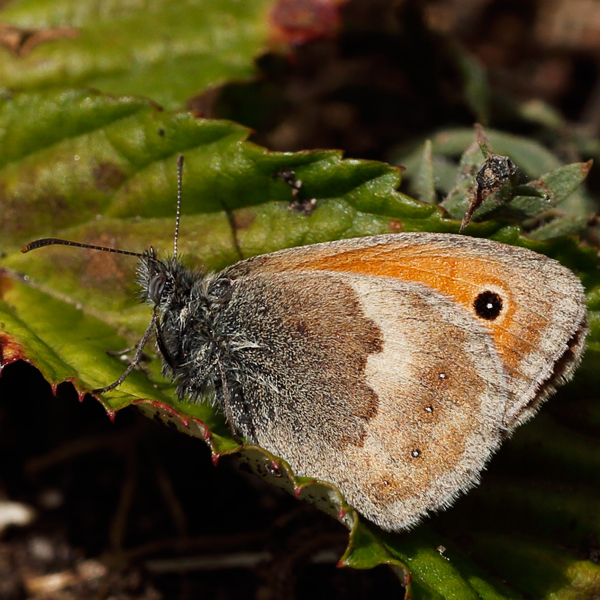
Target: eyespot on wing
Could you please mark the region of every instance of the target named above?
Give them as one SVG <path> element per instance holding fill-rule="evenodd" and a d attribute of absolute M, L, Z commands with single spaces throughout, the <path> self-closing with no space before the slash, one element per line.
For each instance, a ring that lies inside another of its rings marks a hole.
<path fill-rule="evenodd" d="M 390 278 L 423 283 L 461 305 L 478 321 L 482 322 L 491 333 L 509 378 L 508 384 L 511 398 L 506 410 L 504 425 L 510 431 L 529 418 L 556 387 L 571 377 L 582 357 L 587 331 L 587 313 L 583 288 L 578 278 L 569 270 L 554 260 L 529 250 L 488 240 L 459 235 L 424 233 L 404 233 L 343 240 L 286 250 L 250 259 L 246 267 L 279 272 L 284 270 L 321 271 L 360 274 L 376 278 Z M 483 310 L 491 298 L 493 306 L 487 312 Z"/>

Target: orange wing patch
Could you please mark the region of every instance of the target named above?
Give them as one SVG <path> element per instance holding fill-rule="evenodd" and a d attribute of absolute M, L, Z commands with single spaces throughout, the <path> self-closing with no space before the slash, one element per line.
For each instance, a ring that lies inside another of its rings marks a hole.
<path fill-rule="evenodd" d="M 348 250 L 338 254 L 321 256 L 313 255 L 302 261 L 301 268 L 305 270 L 332 271 L 357 273 L 379 277 L 390 277 L 423 283 L 454 299 L 475 316 L 473 304 L 478 295 L 484 290 L 491 289 L 500 293 L 503 299 L 503 309 L 500 317 L 493 321 L 482 321 L 491 331 L 502 358 L 509 371 L 517 370 L 522 357 L 530 353 L 532 345 L 537 345 L 541 333 L 547 325 L 546 319 L 536 313 L 531 313 L 525 332 L 522 322 L 515 322 L 516 303 L 511 301 L 510 293 L 506 286 L 506 279 L 500 272 L 504 266 L 492 264 L 475 256 L 470 256 L 468 260 L 448 254 L 441 254 L 439 246 L 426 244 L 412 249 L 393 247 L 372 247 Z M 286 268 L 299 268 L 286 261 Z"/>

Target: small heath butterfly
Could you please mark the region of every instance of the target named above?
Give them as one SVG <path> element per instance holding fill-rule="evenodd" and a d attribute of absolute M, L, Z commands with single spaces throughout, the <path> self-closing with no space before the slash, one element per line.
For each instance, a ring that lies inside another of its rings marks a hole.
<path fill-rule="evenodd" d="M 426 513 L 448 507 L 458 495 L 477 484 L 483 467 L 502 442 L 561 384 L 570 378 L 581 358 L 587 333 L 585 295 L 579 279 L 555 260 L 522 248 L 459 235 L 427 233 L 403 233 L 337 241 L 284 250 L 244 260 L 216 274 L 190 270 L 177 257 L 177 243 L 172 257 L 159 259 L 153 250 L 138 255 L 138 275 L 143 297 L 154 313 L 131 365 L 115 383 L 94 392 L 108 391 L 120 384 L 140 358 L 143 346 L 154 332 L 165 375 L 175 381 L 180 398 L 212 402 L 224 412 L 234 433 L 286 460 L 297 475 L 313 477 L 335 484 L 351 506 L 384 529 L 399 531 L 415 525 Z M 23 251 L 55 243 L 79 244 L 51 239 L 30 243 Z M 178 216 L 181 193 L 181 165 L 179 161 Z"/>

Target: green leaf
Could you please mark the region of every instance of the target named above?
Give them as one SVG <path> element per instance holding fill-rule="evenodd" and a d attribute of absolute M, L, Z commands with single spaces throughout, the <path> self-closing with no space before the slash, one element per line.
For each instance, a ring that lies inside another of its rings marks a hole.
<path fill-rule="evenodd" d="M 442 218 L 440 209 L 399 193 L 400 169 L 375 162 L 342 159 L 339 152 L 272 153 L 246 141 L 248 131 L 232 122 L 201 120 L 188 113 L 168 113 L 141 99 L 67 90 L 11 95 L 0 101 L 0 145 L 7 150 L 0 156 L 0 365 L 22 358 L 37 366 L 53 386 L 68 379 L 80 393 L 112 382 L 123 372 L 122 360 L 105 354 L 107 349 L 118 350 L 138 340 L 149 320 L 149 309 L 136 301 L 135 258 L 55 246 L 24 255 L 19 251 L 22 244 L 38 237 L 54 236 L 137 251 L 151 246 L 168 253 L 173 240 L 177 154 L 186 154 L 180 248 L 189 263 L 219 269 L 244 257 L 292 246 L 349 237 L 399 231 L 457 231 L 459 222 Z M 236 454 L 269 482 L 317 505 L 350 528 L 350 544 L 340 564 L 359 569 L 389 563 L 406 584 L 411 598 L 518 599 L 535 589 L 540 599 L 572 591 L 577 581 L 595 582 L 596 569 L 590 560 L 573 561 L 573 550 L 584 528 L 600 533 L 593 511 L 600 431 L 596 394 L 574 398 L 577 411 L 585 411 L 588 434 L 577 444 L 577 418 L 558 412 L 563 435 L 559 435 L 554 418 L 533 420 L 507 444 L 508 483 L 483 485 L 451 510 L 404 534 L 386 534 L 361 519 L 330 484 L 295 476 L 284 461 L 255 446 L 239 447 L 220 415 L 211 406 L 176 401 L 171 385 L 160 377 L 157 357 L 134 373 L 117 389 L 100 398 L 109 413 L 131 405 L 206 441 L 215 456 Z M 541 242 L 522 237 L 518 228 L 491 221 L 472 225 L 474 233 L 547 253 L 579 272 L 588 290 L 591 329 L 589 349 L 576 383 L 583 389 L 597 390 L 600 352 L 600 273 L 597 255 L 570 238 Z M 532 514 L 529 536 L 515 552 L 524 564 L 544 552 L 553 554 L 543 565 L 561 570 L 544 588 L 543 578 L 524 584 L 504 558 L 507 545 L 487 543 L 486 527 L 500 540 L 506 521 L 512 520 L 520 493 L 526 491 L 509 475 L 528 465 L 540 469 L 540 491 L 525 493 L 526 514 Z M 309 217 L 288 211 L 291 191 L 276 174 L 283 169 L 293 169 L 318 207 Z M 476 504 L 494 510 L 514 508 L 501 519 L 467 521 L 478 493 L 484 496 Z M 543 478 L 560 483 L 569 476 L 576 495 L 560 504 Z M 562 547 L 556 531 L 571 518 L 581 518 L 581 524 Z M 564 389 L 563 397 L 575 396 L 577 385 Z M 504 502 L 493 502 L 500 490 L 506 490 Z"/>
<path fill-rule="evenodd" d="M 487 78 L 487 73 L 485 69 L 476 57 L 468 52 L 456 42 L 450 45 L 451 51 L 463 81 L 465 100 L 473 112 L 478 122 L 484 125 L 488 123 L 490 110 L 490 90 Z"/>
<path fill-rule="evenodd" d="M 539 181 L 539 187 L 548 189 L 552 195 L 553 200 L 557 205 L 561 203 L 579 188 L 589 173 L 592 165 L 592 160 L 585 163 L 573 163 L 557 169 L 542 176 Z"/>
<path fill-rule="evenodd" d="M 471 551 L 480 556 L 482 562 L 492 568 L 506 573 L 510 580 L 530 598 L 560 600 L 581 600 L 594 597 L 600 587 L 600 566 L 588 560 L 577 559 L 576 554 L 545 546 L 538 540 L 514 533 L 510 534 L 484 532 L 471 538 Z"/>
<path fill-rule="evenodd" d="M 432 157 L 432 145 L 429 139 L 427 140 L 423 148 L 423 155 L 418 176 L 418 185 L 417 183 L 418 198 L 423 202 L 433 204 L 436 200 L 434 173 L 434 167 Z"/>
<path fill-rule="evenodd" d="M 22 0 L 9 3 L 0 13 L 0 25 L 25 34 L 25 45 L 12 50 L 0 46 L 0 85 L 10 89 L 35 90 L 78 85 L 91 87 L 115 94 L 137 94 L 150 98 L 167 108 L 181 107 L 187 99 L 223 82 L 235 79 L 247 79 L 255 74 L 254 59 L 267 50 L 270 33 L 269 12 L 275 0 L 254 0 L 247 2 L 232 0 L 183 0 L 175 2 L 161 0 L 150 3 L 133 3 L 123 0 L 101 4 L 94 0 Z"/>
<path fill-rule="evenodd" d="M 509 157 L 517 166 L 522 177 L 530 180 L 527 185 L 545 193 L 523 195 L 523 186 L 513 190 L 507 186 L 484 201 L 474 214 L 479 218 L 502 206 L 503 214 L 522 219 L 522 225 L 528 232 L 529 237 L 546 240 L 561 236 L 581 233 L 586 228 L 589 217 L 594 211 L 594 204 L 581 187 L 591 165 L 586 162 L 563 166 L 559 159 L 538 143 L 530 139 L 486 129 L 485 136 L 489 147 L 494 153 Z M 477 171 L 481 168 L 484 158 L 477 146 L 484 132 L 479 129 L 474 142 L 472 129 L 443 130 L 431 138 L 436 191 L 446 195 L 442 205 L 453 218 L 461 218 L 472 198 Z M 422 146 L 407 152 L 400 150 L 397 161 L 406 167 L 406 176 L 409 180 L 409 189 L 418 190 L 415 183 L 410 182 L 411 176 L 418 181 L 415 175 L 422 167 Z M 460 161 L 455 168 L 455 180 L 452 186 L 448 159 L 460 157 Z"/>

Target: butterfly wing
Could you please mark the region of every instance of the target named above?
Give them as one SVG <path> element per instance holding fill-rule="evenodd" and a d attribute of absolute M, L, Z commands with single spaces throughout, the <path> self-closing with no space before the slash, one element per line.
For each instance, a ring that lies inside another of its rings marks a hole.
<path fill-rule="evenodd" d="M 448 506 L 459 493 L 473 485 L 489 456 L 499 444 L 508 396 L 505 372 L 489 332 L 451 299 L 421 283 L 349 272 L 336 272 L 254 269 L 242 273 L 238 265 L 224 275 L 233 277 L 235 290 L 219 325 L 225 331 L 237 331 L 235 361 L 242 366 L 236 376 L 236 425 L 244 435 L 289 462 L 295 473 L 332 482 L 341 490 L 347 501 L 380 526 L 397 531 L 415 524 L 427 511 Z"/>
<path fill-rule="evenodd" d="M 585 298 L 582 285 L 574 274 L 554 260 L 526 249 L 502 244 L 488 240 L 448 234 L 409 233 L 344 240 L 291 249 L 253 258 L 238 264 L 233 269 L 239 272 L 258 270 L 265 273 L 280 273 L 286 271 L 353 273 L 375 278 L 384 277 L 402 281 L 423 283 L 462 307 L 481 325 L 490 332 L 505 369 L 510 398 L 504 417 L 504 425 L 509 432 L 532 415 L 539 404 L 561 383 L 569 378 L 580 361 L 584 348 L 587 329 Z"/>

